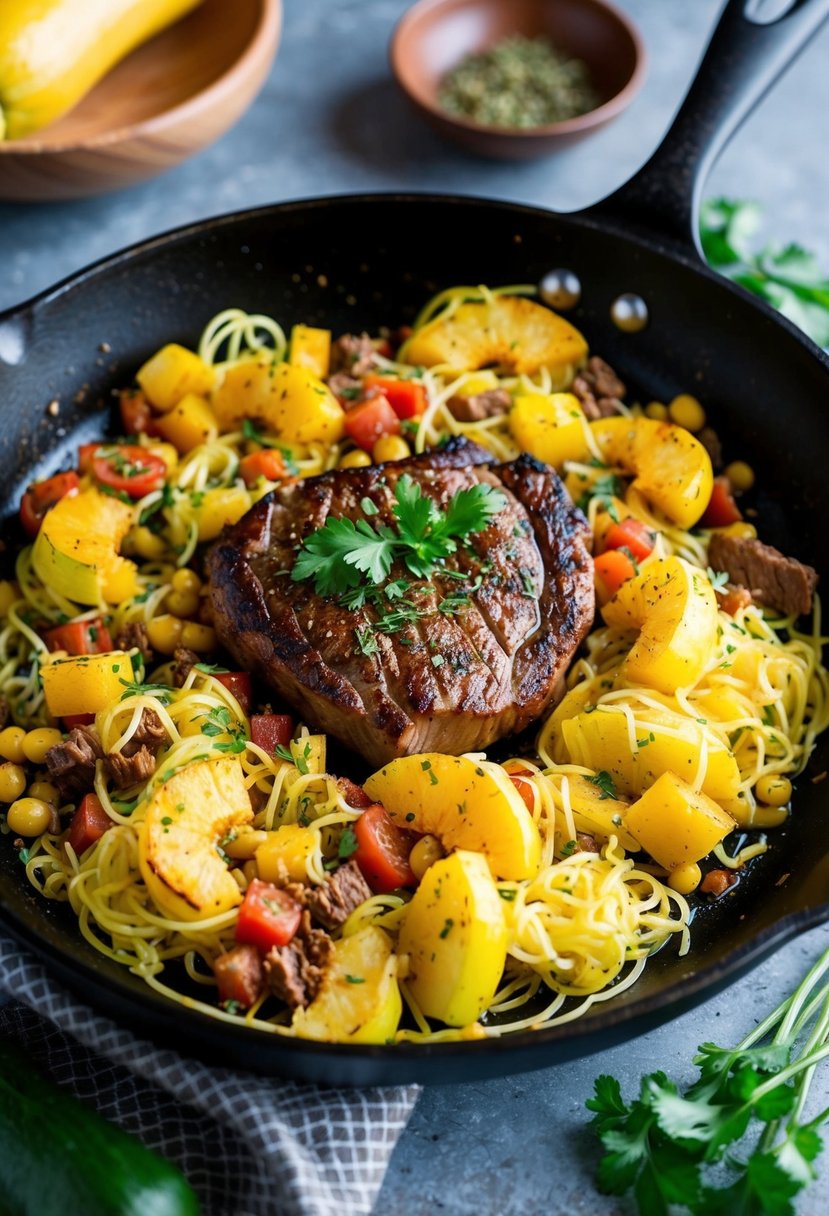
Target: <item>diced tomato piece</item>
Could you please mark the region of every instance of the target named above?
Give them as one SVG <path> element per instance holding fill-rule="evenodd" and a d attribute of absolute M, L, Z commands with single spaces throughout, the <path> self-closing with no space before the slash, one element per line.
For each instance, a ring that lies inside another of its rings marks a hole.
<path fill-rule="evenodd" d="M 613 523 L 606 533 L 605 542 L 605 550 L 618 549 L 626 549 L 636 561 L 641 561 L 648 557 L 653 551 L 655 542 L 655 534 L 644 523 L 630 516 L 618 523 Z"/>
<path fill-rule="evenodd" d="M 260 996 L 264 987 L 264 977 L 261 955 L 254 945 L 244 944 L 236 947 L 218 957 L 213 964 L 213 968 L 220 1003 L 234 1002 L 244 1009 L 250 1008 Z"/>
<path fill-rule="evenodd" d="M 370 887 L 377 893 L 389 892 L 399 887 L 416 885 L 416 879 L 409 862 L 409 857 L 415 838 L 413 834 L 399 829 L 381 805 L 373 804 L 364 811 L 352 826 L 358 845 L 353 857 Z"/>
<path fill-rule="evenodd" d="M 104 653 L 115 649 L 108 629 L 99 617 L 90 620 L 71 622 L 52 628 L 45 633 L 44 638 L 49 651 L 64 651 L 73 656 Z"/>
<path fill-rule="evenodd" d="M 90 793 L 85 795 L 73 816 L 67 832 L 66 840 L 78 858 L 111 827 L 113 822 L 106 813 L 97 795 Z"/>
<path fill-rule="evenodd" d="M 282 889 L 259 879 L 252 879 L 239 910 L 235 933 L 237 942 L 251 944 L 265 954 L 275 946 L 284 946 L 293 938 L 300 923 L 302 912 L 302 906 Z"/>
<path fill-rule="evenodd" d="M 83 726 L 87 726 L 93 724 L 95 720 L 95 715 L 91 713 L 85 713 L 73 715 L 65 715 L 62 720 L 67 731 Z"/>
<path fill-rule="evenodd" d="M 369 452 L 380 437 L 389 434 L 399 434 L 401 429 L 400 420 L 385 396 L 379 395 L 357 405 L 346 413 L 344 423 L 346 432 L 356 445 Z"/>
<path fill-rule="evenodd" d="M 739 509 L 733 496 L 728 478 L 723 476 L 714 479 L 711 497 L 700 522 L 703 527 L 723 527 L 742 520 L 743 516 Z"/>
<path fill-rule="evenodd" d="M 426 407 L 426 391 L 424 385 L 416 381 L 370 375 L 364 378 L 364 385 L 371 395 L 372 391 L 381 393 L 389 403 L 399 419 L 403 420 L 417 417 L 423 413 Z"/>
<path fill-rule="evenodd" d="M 534 787 L 529 779 L 532 775 L 530 770 L 512 771 L 508 774 L 516 789 L 522 798 L 528 810 L 532 813 L 535 808 L 535 794 Z"/>
<path fill-rule="evenodd" d="M 278 746 L 287 747 L 293 736 L 294 723 L 291 715 L 271 713 L 252 715 L 250 721 L 251 741 L 273 756 Z"/>
<path fill-rule="evenodd" d="M 78 490 L 80 482 L 76 471 L 66 471 L 39 482 L 32 483 L 25 492 L 21 501 L 20 514 L 21 523 L 28 536 L 32 538 L 37 536 L 42 522 L 48 510 L 65 496 Z"/>
<path fill-rule="evenodd" d="M 119 396 L 120 413 L 124 434 L 130 436 L 144 434 L 150 437 L 160 437 L 161 433 L 156 420 L 156 416 L 147 400 L 139 390 L 122 390 Z"/>
<path fill-rule="evenodd" d="M 253 486 L 261 477 L 269 481 L 277 481 L 285 476 L 285 463 L 281 453 L 273 449 L 265 448 L 246 456 L 240 462 L 239 471 L 247 487 Z"/>
<path fill-rule="evenodd" d="M 636 571 L 633 561 L 629 555 L 620 549 L 610 549 L 594 559 L 594 570 L 608 596 L 612 597 L 626 581 L 635 576 Z"/>
<path fill-rule="evenodd" d="M 79 448 L 79 466 L 82 472 L 92 474 L 98 482 L 132 498 L 139 499 L 162 486 L 166 475 L 166 464 L 162 458 L 137 445 L 84 444 Z"/>
<path fill-rule="evenodd" d="M 215 679 L 225 686 L 238 702 L 245 715 L 249 715 L 252 704 L 252 681 L 249 672 L 227 672 L 213 673 Z"/>

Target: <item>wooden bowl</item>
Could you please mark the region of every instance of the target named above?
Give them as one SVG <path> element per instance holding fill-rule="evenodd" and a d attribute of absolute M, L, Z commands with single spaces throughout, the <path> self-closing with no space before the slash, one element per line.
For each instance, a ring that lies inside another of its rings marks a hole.
<path fill-rule="evenodd" d="M 79 198 L 123 188 L 169 169 L 218 138 L 242 115 L 262 85 L 278 46 L 281 27 L 281 0 L 212 0 L 206 0 L 189 15 L 128 55 L 67 115 L 28 138 L 0 143 L 0 200 L 39 201 Z"/>
<path fill-rule="evenodd" d="M 507 159 L 527 159 L 549 154 L 588 135 L 621 113 L 631 102 L 644 81 L 646 55 L 641 35 L 627 16 L 604 0 L 422 0 L 406 12 L 395 30 L 390 47 L 391 66 L 398 83 L 419 112 L 435 130 L 479 155 Z M 438 96 L 443 77 L 470 54 L 484 51 L 510 35 L 533 37 L 545 34 L 556 47 L 585 62 L 603 103 L 583 115 L 552 124 L 523 129 L 488 126 L 447 114 L 439 105 Z"/>

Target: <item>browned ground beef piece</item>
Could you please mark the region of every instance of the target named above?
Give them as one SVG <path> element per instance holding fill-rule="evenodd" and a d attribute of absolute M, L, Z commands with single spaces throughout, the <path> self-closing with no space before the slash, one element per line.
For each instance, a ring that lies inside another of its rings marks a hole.
<path fill-rule="evenodd" d="M 155 754 L 145 745 L 141 745 L 135 752 L 128 756 L 122 754 L 118 752 L 113 752 L 107 755 L 105 763 L 109 775 L 119 789 L 125 789 L 149 778 L 154 773 L 156 765 Z"/>
<path fill-rule="evenodd" d="M 357 403 L 362 395 L 363 385 L 361 380 L 351 375 L 346 371 L 333 373 L 328 379 L 328 387 L 346 409 L 350 408 Z"/>
<path fill-rule="evenodd" d="M 365 332 L 359 335 L 345 334 L 333 343 L 331 353 L 331 366 L 333 371 L 345 370 L 357 377 L 365 375 L 377 366 L 377 345 L 370 335 Z"/>
<path fill-rule="evenodd" d="M 581 852 L 598 853 L 600 850 L 599 845 L 595 837 L 585 832 L 577 832 L 577 851 Z"/>
<path fill-rule="evenodd" d="M 167 732 L 158 714 L 153 709 L 145 708 L 142 713 L 141 718 L 135 731 L 131 737 L 121 750 L 122 755 L 128 757 L 134 754 L 144 745 L 155 756 L 167 740 Z"/>
<path fill-rule="evenodd" d="M 179 647 L 174 650 L 172 673 L 173 684 L 177 687 L 183 686 L 194 665 L 201 661 L 197 653 L 185 647 Z"/>
<path fill-rule="evenodd" d="M 319 990 L 333 951 L 333 943 L 324 931 L 312 928 L 309 915 L 305 911 L 296 937 L 285 947 L 275 947 L 265 956 L 264 967 L 266 981 L 271 992 L 292 1009 L 307 1006 L 314 998 Z"/>
<path fill-rule="evenodd" d="M 814 569 L 751 537 L 740 537 L 715 532 L 710 541 L 708 559 L 710 567 L 715 571 L 726 571 L 731 582 L 749 589 L 754 599 L 774 610 L 786 615 L 799 616 L 810 612 L 818 576 Z"/>
<path fill-rule="evenodd" d="M 591 420 L 612 415 L 619 412 L 621 401 L 626 392 L 626 387 L 613 370 L 606 362 L 597 356 L 592 356 L 585 367 L 574 379 L 571 390 L 578 398 L 586 417 Z"/>
<path fill-rule="evenodd" d="M 511 396 L 507 390 L 499 388 L 471 395 L 454 395 L 448 402 L 448 407 L 455 419 L 461 422 L 474 422 L 507 413 L 511 406 Z"/>
<path fill-rule="evenodd" d="M 708 453 L 711 460 L 713 469 L 717 472 L 723 467 L 722 447 L 719 438 L 713 428 L 705 426 L 699 431 L 696 436 Z"/>
<path fill-rule="evenodd" d="M 153 660 L 154 653 L 150 644 L 147 629 L 143 622 L 128 622 L 115 638 L 115 648 L 128 651 L 137 647 L 147 664 Z"/>
<path fill-rule="evenodd" d="M 700 885 L 700 891 L 719 897 L 731 888 L 737 882 L 737 876 L 733 870 L 716 869 L 711 871 L 705 876 Z"/>
<path fill-rule="evenodd" d="M 56 784 L 63 798 L 85 794 L 93 789 L 95 774 L 96 760 L 103 757 L 103 750 L 96 732 L 91 726 L 81 726 L 71 730 L 66 740 L 53 746 L 46 754 L 45 760 L 50 779 Z"/>
<path fill-rule="evenodd" d="M 225 1001 L 234 1000 L 244 1009 L 250 1008 L 259 998 L 264 988 L 265 979 L 261 954 L 255 946 L 244 943 L 221 955 L 214 962 L 213 969 L 221 999 Z"/>
<path fill-rule="evenodd" d="M 313 888 L 306 894 L 306 904 L 313 918 L 328 929 L 333 929 L 343 924 L 352 911 L 370 897 L 372 893 L 356 863 L 351 859 L 330 875 L 322 885 Z"/>

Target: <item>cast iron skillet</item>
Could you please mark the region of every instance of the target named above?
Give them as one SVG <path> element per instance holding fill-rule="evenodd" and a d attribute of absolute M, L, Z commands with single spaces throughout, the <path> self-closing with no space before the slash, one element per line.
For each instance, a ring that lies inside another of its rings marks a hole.
<path fill-rule="evenodd" d="M 726 138 L 827 16 L 829 0 L 803 0 L 787 6 L 787 16 L 767 26 L 747 20 L 745 0 L 728 0 L 719 28 L 671 133 L 644 170 L 609 200 L 580 214 L 561 216 L 526 207 L 453 197 L 385 196 L 332 198 L 280 205 L 203 222 L 114 255 L 0 319 L 0 410 L 5 512 L 12 517 L 25 483 L 70 462 L 79 441 L 101 433 L 113 386 L 125 384 L 148 354 L 172 339 L 192 343 L 212 313 L 231 305 L 348 331 L 407 321 L 434 290 L 454 283 L 537 281 L 554 266 L 574 269 L 584 285 L 582 303 L 571 316 L 598 351 L 650 400 L 690 389 L 703 399 L 732 457 L 746 458 L 760 473 L 756 503 L 763 538 L 828 573 L 825 520 L 829 517 L 829 429 L 826 422 L 829 360 L 785 320 L 705 269 L 694 248 L 696 203 L 704 170 Z M 8 841 L 0 847 L 0 905 L 6 927 L 37 954 L 57 978 L 121 1022 L 205 1057 L 317 1081 L 351 1084 L 463 1080 L 535 1068 L 619 1042 L 693 1005 L 826 916 L 829 905 L 829 824 L 825 786 L 809 781 L 829 765 L 826 738 L 798 783 L 792 821 L 731 895 L 696 914 L 691 954 L 680 960 L 671 946 L 655 957 L 634 989 L 571 1025 L 481 1042 L 371 1048 L 284 1040 L 217 1022 L 167 1001 L 87 946 L 67 908 L 47 903 L 28 888 Z M 609 319 L 612 300 L 630 290 L 647 300 L 651 324 L 636 335 L 621 333 Z M 55 398 L 61 402 L 56 419 L 44 408 Z"/>

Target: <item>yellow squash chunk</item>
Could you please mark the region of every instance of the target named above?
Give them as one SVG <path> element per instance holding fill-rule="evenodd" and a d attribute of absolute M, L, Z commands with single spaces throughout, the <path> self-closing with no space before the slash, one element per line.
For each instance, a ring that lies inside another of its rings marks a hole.
<path fill-rule="evenodd" d="M 625 818 L 625 826 L 659 865 L 671 870 L 702 859 L 735 828 L 735 820 L 709 797 L 694 790 L 672 772 L 665 772 L 629 809 Z"/>
<path fill-rule="evenodd" d="M 530 393 L 517 396 L 509 415 L 510 428 L 517 443 L 522 450 L 560 470 L 565 461 L 586 461 L 590 455 L 586 437 L 587 421 L 577 397 L 570 393 L 561 392 L 552 394 Z"/>
<path fill-rule="evenodd" d="M 319 1041 L 382 1044 L 394 1038 L 402 1011 L 402 1002 L 397 980 L 397 961 L 388 935 L 377 926 L 371 926 L 351 936 L 336 942 L 332 961 L 327 969 L 319 992 L 307 1008 L 296 1010 L 291 1027 L 299 1037 Z"/>
<path fill-rule="evenodd" d="M 710 457 L 701 443 L 683 427 L 643 417 L 633 418 L 619 416 L 598 420 L 590 424 L 595 439 L 606 463 L 621 468 L 627 474 L 634 477 L 633 487 L 672 522 L 683 528 L 690 528 L 699 520 L 708 504 L 713 484 L 713 474 Z"/>
<path fill-rule="evenodd" d="M 198 762 L 178 771 L 156 790 L 147 808 L 139 832 L 139 862 L 142 877 L 151 896 L 162 911 L 172 919 L 190 921 L 205 919 L 228 911 L 242 902 L 242 894 L 219 851 L 220 840 L 233 829 L 251 823 L 253 814 L 240 761 L 235 755 Z"/>
<path fill-rule="evenodd" d="M 408 363 L 427 366 L 445 364 L 455 371 L 474 370 L 493 365 L 515 374 L 531 374 L 544 367 L 560 376 L 582 364 L 587 354 L 587 345 L 582 335 L 568 322 L 544 306 L 519 296 L 496 296 L 490 301 L 464 303 L 451 313 L 442 314 L 419 329 L 409 338 L 401 352 L 401 358 Z"/>
<path fill-rule="evenodd" d="M 118 554 L 119 545 L 133 522 L 133 507 L 95 489 L 87 489 L 77 494 L 65 496 L 46 514 L 33 547 L 32 559 L 35 572 L 45 585 L 76 603 L 96 605 L 103 599 L 110 603 L 119 603 L 139 592 L 136 565 Z"/>
<path fill-rule="evenodd" d="M 180 401 L 157 422 L 158 428 L 167 440 L 174 445 L 179 453 L 185 454 L 197 446 L 217 438 L 218 434 L 218 422 L 206 398 L 192 393 L 187 393 Z"/>
<path fill-rule="evenodd" d="M 106 0 L 106 4 L 89 0 L 0 0 L 0 139 L 18 139 L 37 131 L 69 110 L 126 54 L 195 7 L 199 0 Z"/>
<path fill-rule="evenodd" d="M 428 753 L 395 759 L 366 780 L 364 787 L 369 797 L 383 805 L 391 817 L 402 827 L 438 837 L 445 850 L 464 849 L 483 854 L 495 876 L 503 879 L 520 880 L 537 875 L 541 857 L 540 837 L 531 815 L 507 774 L 499 765 L 466 757 Z"/>
<path fill-rule="evenodd" d="M 318 831 L 296 824 L 285 824 L 268 834 L 267 838 L 256 851 L 255 858 L 259 877 L 265 881 L 276 882 L 282 881 L 285 874 L 293 881 L 308 881 L 307 861 L 317 850 L 321 836 Z"/>
<path fill-rule="evenodd" d="M 212 398 L 213 408 L 224 431 L 240 428 L 246 418 L 259 422 L 270 432 L 287 443 L 337 442 L 344 433 L 344 411 L 326 385 L 307 368 L 269 361 L 251 361 L 230 368 Z"/>
<path fill-rule="evenodd" d="M 668 694 L 693 685 L 699 680 L 715 651 L 719 622 L 717 602 L 711 583 L 705 574 L 677 556 L 650 561 L 639 575 L 627 581 L 602 609 L 603 618 L 608 625 L 621 629 L 639 629 L 639 635 L 622 665 L 619 682 L 641 684 Z"/>
<path fill-rule="evenodd" d="M 491 1003 L 504 969 L 508 936 L 503 903 L 484 859 L 480 854 L 460 850 L 431 866 L 407 908 L 400 932 L 399 952 L 408 956 L 407 980 L 414 999 L 427 1017 L 435 1018 L 451 1026 L 462 1027 L 475 1022 Z"/>
<path fill-rule="evenodd" d="M 647 724 L 637 723 L 631 740 L 627 716 L 600 706 L 591 712 L 585 711 L 560 725 L 566 761 L 597 771 L 607 770 L 620 793 L 638 796 L 666 771 L 672 771 L 690 782 L 695 780 L 703 745 L 707 753 L 705 771 L 701 786 L 703 791 L 718 802 L 736 797 L 740 784 L 740 774 L 735 758 L 711 730 L 695 721 L 652 708 L 647 709 Z"/>
<path fill-rule="evenodd" d="M 224 488 L 216 488 L 205 491 L 197 507 L 186 508 L 184 514 L 196 520 L 199 541 L 208 541 L 216 538 L 225 526 L 236 523 L 250 508 L 252 501 L 250 493 L 244 486 L 236 485 Z"/>
<path fill-rule="evenodd" d="M 569 798 L 578 828 L 607 839 L 612 835 L 616 836 L 623 848 L 630 850 L 637 848 L 637 842 L 626 829 L 624 819 L 629 804 L 606 794 L 602 786 L 581 775 L 572 774 L 568 776 Z"/>
<path fill-rule="evenodd" d="M 189 394 L 204 396 L 212 390 L 215 382 L 215 369 L 202 360 L 199 355 L 177 344 L 168 344 L 163 347 L 141 367 L 136 376 L 137 381 L 147 398 L 156 409 L 167 412 Z"/>
<path fill-rule="evenodd" d="M 545 733 L 552 747 L 552 758 L 556 764 L 571 763 L 568 750 L 563 738 L 562 728 L 563 723 L 578 716 L 589 705 L 594 705 L 602 694 L 611 690 L 615 684 L 613 672 L 580 681 L 564 696 L 548 719 Z"/>
<path fill-rule="evenodd" d="M 102 654 L 79 656 L 53 661 L 40 668 L 47 708 L 54 717 L 96 713 L 109 707 L 119 700 L 125 688 L 134 678 L 130 655 L 122 651 L 113 651 Z"/>
<path fill-rule="evenodd" d="M 328 375 L 330 363 L 331 331 L 298 324 L 292 327 L 288 362 L 292 365 L 306 368 L 322 380 Z"/>

